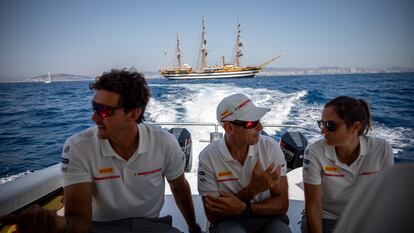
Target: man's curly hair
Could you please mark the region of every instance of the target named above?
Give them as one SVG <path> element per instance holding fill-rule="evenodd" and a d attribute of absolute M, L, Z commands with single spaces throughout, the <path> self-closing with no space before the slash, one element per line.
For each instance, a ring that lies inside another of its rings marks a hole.
<path fill-rule="evenodd" d="M 139 107 L 142 111 L 141 115 L 137 118 L 137 123 L 141 123 L 144 117 L 144 113 L 151 94 L 146 81 L 143 74 L 138 72 L 133 69 L 123 69 L 121 70 L 117 69 L 113 69 L 109 72 L 105 72 L 100 76 L 96 77 L 95 82 L 90 84 L 89 87 L 92 90 L 104 90 L 114 92 L 120 95 L 118 106 L 124 108 L 124 111 L 127 112 L 131 110 Z"/>

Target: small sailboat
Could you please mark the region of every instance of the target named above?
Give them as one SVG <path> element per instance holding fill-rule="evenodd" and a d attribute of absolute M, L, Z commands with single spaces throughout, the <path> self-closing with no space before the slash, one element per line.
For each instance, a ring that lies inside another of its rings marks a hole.
<path fill-rule="evenodd" d="M 49 70 L 48 72 L 48 76 L 46 80 L 43 82 L 47 84 L 52 82 L 51 76 Z"/>
<path fill-rule="evenodd" d="M 240 24 L 238 21 L 237 30 L 237 36 L 235 48 L 235 53 L 233 63 L 225 63 L 224 57 L 222 57 L 222 65 L 211 66 L 207 66 L 206 58 L 207 54 L 205 33 L 204 18 L 202 18 L 202 30 L 201 37 L 200 56 L 198 60 L 198 64 L 196 69 L 194 69 L 190 66 L 181 62 L 181 53 L 178 35 L 176 41 L 176 60 L 177 66 L 173 67 L 163 67 L 160 71 L 162 76 L 170 80 L 200 79 L 212 79 L 235 78 L 254 78 L 256 74 L 260 72 L 264 67 L 280 57 L 280 56 L 275 57 L 259 65 L 241 66 L 240 61 L 241 56 L 243 55 L 241 51 L 242 44 L 240 38 Z"/>

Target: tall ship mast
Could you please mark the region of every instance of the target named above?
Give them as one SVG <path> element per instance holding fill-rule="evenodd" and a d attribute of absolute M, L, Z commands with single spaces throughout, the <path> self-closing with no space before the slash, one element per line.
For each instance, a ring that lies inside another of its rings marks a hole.
<path fill-rule="evenodd" d="M 237 33 L 233 63 L 227 65 L 223 55 L 222 60 L 222 65 L 211 66 L 207 66 L 207 54 L 204 18 L 202 17 L 201 27 L 202 27 L 199 58 L 197 60 L 197 67 L 193 71 L 193 68 L 186 64 L 182 64 L 181 59 L 182 61 L 179 39 L 177 34 L 176 47 L 176 66 L 172 67 L 163 67 L 160 71 L 162 76 L 170 80 L 202 79 L 211 79 L 234 78 L 254 78 L 256 74 L 260 72 L 264 67 L 280 57 L 278 56 L 258 65 L 245 66 L 241 66 L 241 58 L 243 55 L 241 50 L 242 44 L 240 37 L 240 24 L 238 19 L 237 28 Z"/>
<path fill-rule="evenodd" d="M 241 51 L 242 44 L 240 38 L 240 24 L 238 19 L 237 26 L 238 24 L 237 33 L 235 49 L 235 54 L 234 65 L 238 67 L 240 66 L 240 57 L 243 55 Z"/>

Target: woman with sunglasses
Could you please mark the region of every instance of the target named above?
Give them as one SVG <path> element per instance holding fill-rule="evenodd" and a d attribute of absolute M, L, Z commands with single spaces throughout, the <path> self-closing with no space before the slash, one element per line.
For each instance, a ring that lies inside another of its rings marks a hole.
<path fill-rule="evenodd" d="M 303 233 L 307 232 L 316 233 L 327 233 L 332 232 L 346 205 L 355 190 L 361 182 L 372 177 L 385 168 L 394 165 L 392 147 L 383 139 L 367 136 L 371 126 L 369 105 L 365 100 L 344 96 L 340 96 L 326 103 L 323 110 L 321 119 L 317 122 L 324 138 L 307 147 L 305 152 L 303 168 L 303 176 L 305 196 L 305 213 L 302 219 L 301 229 Z"/>

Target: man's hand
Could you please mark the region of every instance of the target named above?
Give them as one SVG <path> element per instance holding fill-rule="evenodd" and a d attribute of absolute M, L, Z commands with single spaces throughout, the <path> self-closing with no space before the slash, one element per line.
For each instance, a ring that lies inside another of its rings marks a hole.
<path fill-rule="evenodd" d="M 19 233 L 24 233 L 28 232 L 33 233 L 42 233 L 46 232 L 53 233 L 62 233 L 66 230 L 67 224 L 65 218 L 56 215 L 56 211 L 49 211 L 36 205 L 34 205 L 18 215 L 11 215 L 0 217 L 0 223 L 4 225 L 10 225 L 17 224 L 17 229 Z"/>
<path fill-rule="evenodd" d="M 242 214 L 246 206 L 246 204 L 240 200 L 234 195 L 231 193 L 220 190 L 219 191 L 220 196 L 216 197 L 212 196 L 207 196 L 205 200 L 205 206 L 211 211 L 219 214 L 223 216 L 236 215 Z"/>
<path fill-rule="evenodd" d="M 276 184 L 280 177 L 281 166 L 280 165 L 275 168 L 275 164 L 273 162 L 264 172 L 259 162 L 258 160 L 257 162 L 254 169 L 253 168 L 251 180 L 248 186 L 248 187 L 252 189 L 255 194 L 259 193 L 267 190 L 273 188 Z"/>

